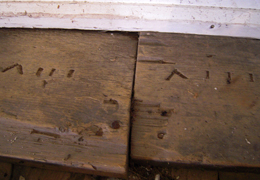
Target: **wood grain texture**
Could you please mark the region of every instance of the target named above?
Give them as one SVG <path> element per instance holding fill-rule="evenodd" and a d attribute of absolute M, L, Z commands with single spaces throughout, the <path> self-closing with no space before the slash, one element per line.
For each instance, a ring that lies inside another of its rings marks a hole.
<path fill-rule="evenodd" d="M 163 162 L 191 164 L 214 165 L 237 167 L 260 167 L 260 138 L 259 134 L 260 128 L 259 118 L 260 76 L 259 72 L 260 64 L 260 40 L 222 37 L 213 37 L 190 35 L 154 33 L 141 33 L 139 44 L 135 85 L 131 153 L 131 158 L 138 160 L 149 160 Z"/>
<path fill-rule="evenodd" d="M 137 39 L 136 34 L 109 33 L 78 31 L 54 30 L 24 30 L 0 29 L 0 36 L 0 114 L 0 155 L 4 157 L 18 158 L 38 162 L 43 162 L 82 169 L 86 173 L 125 177 L 128 150 L 129 112 L 136 53 Z"/>
<path fill-rule="evenodd" d="M 12 172 L 12 164 L 8 163 L 0 162 L 0 179 L 3 180 L 9 180 L 11 178 Z"/>

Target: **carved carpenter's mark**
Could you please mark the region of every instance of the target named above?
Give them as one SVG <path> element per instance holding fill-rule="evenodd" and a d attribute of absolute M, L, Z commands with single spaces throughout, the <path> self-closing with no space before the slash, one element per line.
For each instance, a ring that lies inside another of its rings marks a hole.
<path fill-rule="evenodd" d="M 227 84 L 231 84 L 231 73 L 229 72 L 227 72 L 228 77 L 227 80 Z"/>
<path fill-rule="evenodd" d="M 43 88 L 45 88 L 48 83 L 46 80 L 43 80 L 43 86 L 42 84 Z"/>
<path fill-rule="evenodd" d="M 186 76 L 181 73 L 176 69 L 173 71 L 175 71 L 175 75 L 176 74 L 182 78 L 184 79 L 188 79 Z"/>
<path fill-rule="evenodd" d="M 169 81 L 173 76 L 175 73 L 176 72 L 172 71 L 171 74 L 165 79 Z"/>
<path fill-rule="evenodd" d="M 69 154 L 64 158 L 64 162 L 65 161 L 71 158 L 71 154 Z"/>
<path fill-rule="evenodd" d="M 56 70 L 57 69 L 52 68 L 51 73 L 50 71 L 49 76 L 52 76 L 53 74 Z"/>
<path fill-rule="evenodd" d="M 249 73 L 250 82 L 254 82 L 254 79 L 253 74 Z"/>
<path fill-rule="evenodd" d="M 69 70 L 68 74 L 67 75 L 68 78 L 71 78 L 75 70 Z"/>
<path fill-rule="evenodd" d="M 171 62 L 160 60 L 140 60 L 137 62 L 145 63 L 149 63 L 162 64 L 175 64 L 177 63 Z"/>
<path fill-rule="evenodd" d="M 44 69 L 40 67 L 40 69 L 39 67 L 36 73 L 36 76 L 39 77 L 40 77 L 42 72 Z"/>
<path fill-rule="evenodd" d="M 49 132 L 46 132 L 33 129 L 31 132 L 31 134 L 40 134 L 53 137 L 56 138 L 60 138 L 60 135 L 58 134 L 53 133 Z"/>
<path fill-rule="evenodd" d="M 168 80 L 169 81 L 173 76 L 175 74 L 179 76 L 184 79 L 188 79 L 188 78 L 176 69 L 174 69 L 171 73 L 165 80 Z"/>
<path fill-rule="evenodd" d="M 16 64 L 14 64 L 2 70 L 2 72 L 5 72 L 9 70 L 14 68 L 15 67 L 19 65 L 17 62 Z"/>
<path fill-rule="evenodd" d="M 17 72 L 22 75 L 23 74 L 23 70 L 22 65 L 21 65 L 17 63 L 15 64 L 14 64 L 2 70 L 3 73 L 12 69 L 16 67 L 17 67 Z"/>
<path fill-rule="evenodd" d="M 206 79 L 209 79 L 209 71 L 206 71 Z"/>
<path fill-rule="evenodd" d="M 22 65 L 18 65 L 17 68 L 18 73 L 22 75 L 23 74 L 23 70 Z"/>

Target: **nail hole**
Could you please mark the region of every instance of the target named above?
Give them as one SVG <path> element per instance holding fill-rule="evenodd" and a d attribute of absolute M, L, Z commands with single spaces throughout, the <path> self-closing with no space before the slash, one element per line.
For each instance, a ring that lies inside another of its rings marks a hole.
<path fill-rule="evenodd" d="M 67 75 L 68 78 L 72 77 L 73 74 L 75 70 L 70 70 Z"/>
<path fill-rule="evenodd" d="M 84 141 L 84 139 L 82 135 L 79 139 L 78 137 L 78 141 Z"/>
<path fill-rule="evenodd" d="M 174 113 L 174 109 L 170 109 L 166 110 L 164 109 L 162 110 L 163 109 L 159 110 L 160 115 L 164 117 L 169 117 L 173 114 L 171 113 Z"/>
<path fill-rule="evenodd" d="M 118 121 L 114 121 L 112 124 L 112 128 L 115 129 L 119 129 L 120 127 L 120 125 Z"/>
<path fill-rule="evenodd" d="M 212 25 L 211 24 L 210 29 L 212 29 L 216 26 Z"/>
<path fill-rule="evenodd" d="M 23 70 L 22 65 L 18 65 L 17 68 L 18 73 L 22 75 L 23 74 Z"/>
<path fill-rule="evenodd" d="M 209 71 L 206 71 L 206 79 L 209 79 Z"/>
<path fill-rule="evenodd" d="M 50 77 L 51 75 L 52 77 L 53 73 L 57 70 L 53 68 L 49 74 Z"/>
<path fill-rule="evenodd" d="M 43 88 L 45 88 L 48 83 L 46 80 L 43 80 Z"/>
<path fill-rule="evenodd" d="M 227 80 L 227 84 L 231 84 L 231 73 L 229 72 L 227 72 L 228 76 Z"/>
<path fill-rule="evenodd" d="M 254 79 L 253 74 L 249 73 L 250 81 L 250 82 L 254 82 Z"/>
<path fill-rule="evenodd" d="M 167 111 L 162 111 L 161 114 L 161 116 L 167 116 Z"/>
<path fill-rule="evenodd" d="M 164 139 L 163 138 L 165 134 L 163 133 L 158 133 L 157 137 L 160 139 Z"/>
<path fill-rule="evenodd" d="M 214 56 L 216 56 L 211 54 L 206 54 L 206 57 L 210 58 Z"/>
<path fill-rule="evenodd" d="M 36 73 L 36 76 L 39 77 L 40 77 L 43 70 L 43 68 L 39 68 Z"/>

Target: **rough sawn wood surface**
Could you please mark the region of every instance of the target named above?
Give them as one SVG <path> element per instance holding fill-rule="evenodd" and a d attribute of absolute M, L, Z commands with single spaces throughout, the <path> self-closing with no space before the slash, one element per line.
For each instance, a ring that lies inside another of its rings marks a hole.
<path fill-rule="evenodd" d="M 135 85 L 131 151 L 131 158 L 139 160 L 148 160 L 161 162 L 227 166 L 238 167 L 260 167 L 260 120 L 260 107 L 259 103 L 260 93 L 260 76 L 259 72 L 260 66 L 260 41 L 251 39 L 174 34 L 154 33 L 141 33 L 139 41 Z"/>
<path fill-rule="evenodd" d="M 38 30 L 0 29 L 0 36 L 0 115 L 0 156 L 8 157 L 60 165 L 80 169 L 85 173 L 126 177 L 128 151 L 129 117 L 135 61 L 136 57 L 137 36 L 135 34 L 56 30 Z"/>

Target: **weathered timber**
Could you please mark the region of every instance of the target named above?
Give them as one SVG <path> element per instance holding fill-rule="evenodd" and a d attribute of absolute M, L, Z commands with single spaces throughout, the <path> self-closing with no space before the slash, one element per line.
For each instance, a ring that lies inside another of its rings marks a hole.
<path fill-rule="evenodd" d="M 0 29 L 0 36 L 0 145 L 0 156 L 10 158 L 60 165 L 64 167 L 78 168 L 87 173 L 125 177 L 126 173 L 128 152 L 129 114 L 136 54 L 137 38 L 136 34 L 57 30 Z"/>
<path fill-rule="evenodd" d="M 132 159 L 185 164 L 194 164 L 235 167 L 260 167 L 260 120 L 260 106 L 259 102 L 260 94 L 260 40 L 223 37 L 213 37 L 193 35 L 153 33 L 141 33 L 139 42 L 135 86 L 134 90 L 132 139 L 131 144 L 131 155 Z"/>

